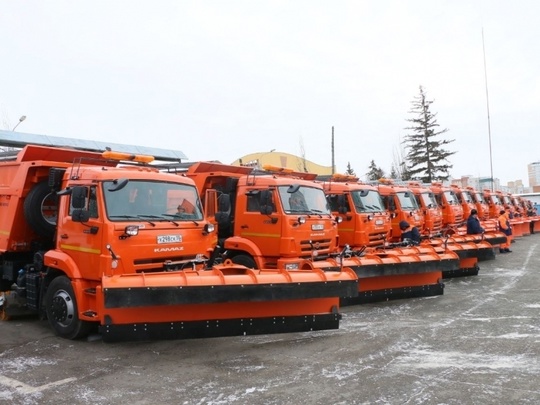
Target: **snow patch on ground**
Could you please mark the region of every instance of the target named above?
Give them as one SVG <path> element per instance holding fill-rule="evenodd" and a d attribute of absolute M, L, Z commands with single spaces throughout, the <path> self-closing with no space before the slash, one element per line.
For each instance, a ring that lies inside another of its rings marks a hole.
<path fill-rule="evenodd" d="M 393 367 L 411 369 L 435 369 L 452 367 L 462 370 L 479 370 L 483 369 L 496 370 L 505 369 L 519 371 L 529 374 L 540 373 L 540 366 L 537 359 L 532 359 L 528 358 L 524 355 L 512 356 L 493 356 L 485 354 L 474 354 L 455 351 L 445 352 L 426 349 L 412 349 L 397 357 L 393 364 Z"/>
<path fill-rule="evenodd" d="M 54 365 L 58 362 L 54 360 L 47 360 L 41 359 L 37 357 L 17 357 L 10 360 L 4 360 L 1 362 L 0 371 L 2 373 L 13 373 L 15 374 L 24 372 L 36 367 L 43 365 Z"/>

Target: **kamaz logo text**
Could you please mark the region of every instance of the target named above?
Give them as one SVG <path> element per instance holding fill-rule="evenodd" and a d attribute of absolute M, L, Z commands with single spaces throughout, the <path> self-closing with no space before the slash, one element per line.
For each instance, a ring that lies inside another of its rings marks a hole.
<path fill-rule="evenodd" d="M 168 252 L 181 251 L 185 249 L 182 247 L 164 247 L 162 248 L 158 248 L 154 249 L 155 254 L 156 253 L 163 252 Z"/>

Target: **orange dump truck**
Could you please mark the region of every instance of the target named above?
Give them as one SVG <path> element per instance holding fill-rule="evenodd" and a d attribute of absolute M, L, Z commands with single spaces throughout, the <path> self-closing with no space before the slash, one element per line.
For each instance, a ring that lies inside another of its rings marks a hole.
<path fill-rule="evenodd" d="M 423 244 L 415 246 L 396 243 L 388 243 L 387 237 L 391 230 L 390 216 L 384 205 L 378 189 L 372 185 L 360 183 L 357 178 L 351 176 L 335 175 L 322 182 L 332 213 L 337 217 L 343 220 L 338 222 L 339 242 L 341 248 L 349 247 L 351 251 L 345 263 L 356 271 L 360 280 L 360 292 L 357 301 L 374 301 L 380 299 L 406 298 L 442 294 L 443 286 L 441 279 L 445 271 L 456 271 L 459 267 L 458 255 L 450 251 L 438 251 L 434 247 Z"/>
<path fill-rule="evenodd" d="M 500 215 L 500 211 L 505 209 L 504 204 L 500 197 L 497 193 L 492 191 L 488 189 L 484 189 L 483 192 L 484 199 L 488 205 L 489 209 L 489 218 L 497 220 Z"/>
<path fill-rule="evenodd" d="M 356 275 L 352 272 L 294 271 L 270 269 L 256 270 L 234 263 L 212 264 L 217 238 L 213 225 L 217 195 L 210 190 L 205 197 L 206 213 L 203 209 L 194 181 L 186 177 L 163 172 L 149 164 L 151 157 L 109 152 L 102 153 L 27 144 L 13 159 L 0 162 L 0 265 L 1 314 L 5 318 L 28 312 L 44 315 L 58 335 L 70 339 L 81 338 L 97 327 L 105 341 L 189 338 L 332 329 L 339 328 L 339 296 L 356 294 L 358 288 Z"/>
<path fill-rule="evenodd" d="M 392 242 L 399 242 L 401 239 L 401 231 L 399 225 L 400 221 L 405 221 L 421 230 L 423 229 L 425 220 L 424 215 L 411 189 L 407 185 L 395 184 L 391 179 L 380 179 L 377 188 L 382 198 L 385 208 L 389 212 L 391 219 L 391 231 L 388 238 Z"/>
<path fill-rule="evenodd" d="M 463 191 L 466 191 L 474 203 L 475 207 L 477 211 L 479 220 L 482 221 L 486 221 L 490 219 L 489 214 L 489 205 L 485 199 L 483 193 L 477 190 L 470 186 L 468 186 L 463 189 Z"/>
<path fill-rule="evenodd" d="M 483 239 L 489 243 L 494 247 L 498 247 L 502 243 L 506 243 L 506 235 L 498 230 L 497 221 L 487 218 L 488 205 L 484 201 L 481 193 L 477 192 L 471 187 L 463 188 L 453 185 L 452 189 L 457 197 L 463 209 L 465 221 L 469 218 L 472 209 L 476 209 L 480 223 L 484 231 Z"/>
<path fill-rule="evenodd" d="M 463 208 L 456 193 L 456 188 L 446 186 L 441 183 L 436 182 L 431 184 L 431 189 L 434 193 L 438 203 L 441 207 L 443 211 L 443 227 L 451 236 L 452 240 L 458 243 L 474 243 L 477 248 L 476 256 L 479 261 L 495 259 L 494 246 L 488 242 L 485 234 L 477 235 L 468 235 L 467 232 L 466 220 Z M 492 236 L 497 239 L 497 235 Z"/>
<path fill-rule="evenodd" d="M 510 221 L 512 228 L 513 237 L 519 237 L 530 234 L 530 221 L 527 217 L 523 215 L 522 207 L 518 204 L 515 203 L 515 201 L 510 193 L 499 191 L 495 191 L 503 205 L 505 209 L 510 211 Z"/>
<path fill-rule="evenodd" d="M 217 190 L 220 207 L 217 214 L 218 221 L 219 245 L 223 247 L 223 257 L 236 263 L 240 263 L 252 268 L 305 269 L 315 268 L 327 272 L 347 268 L 355 272 L 359 280 L 357 296 L 343 296 L 341 302 L 346 305 L 390 299 L 442 293 L 440 259 L 438 255 L 405 256 L 359 253 L 340 243 L 338 227 L 343 215 L 334 215 L 330 209 L 321 183 L 315 180 L 316 174 L 302 173 L 275 167 L 268 167 L 262 171 L 246 167 L 231 166 L 206 162 L 200 162 L 187 169 L 186 175 L 194 179 L 201 194 L 212 189 Z M 405 268 L 409 268 L 412 261 L 417 267 L 415 284 L 411 287 L 411 281 L 397 275 Z"/>
<path fill-rule="evenodd" d="M 440 252 L 453 251 L 459 258 L 459 267 L 456 269 L 450 269 L 443 271 L 444 278 L 448 278 L 475 275 L 478 275 L 478 246 L 474 243 L 466 241 L 461 239 L 457 240 L 449 235 L 443 235 L 443 218 L 442 209 L 439 205 L 434 193 L 428 186 L 415 182 L 409 182 L 406 188 L 415 198 L 418 208 L 422 214 L 423 221 L 420 227 L 423 238 L 422 244 L 434 247 Z M 400 204 L 396 201 L 395 205 L 401 207 L 397 210 L 403 210 Z M 394 195 L 394 199 L 398 198 Z"/>

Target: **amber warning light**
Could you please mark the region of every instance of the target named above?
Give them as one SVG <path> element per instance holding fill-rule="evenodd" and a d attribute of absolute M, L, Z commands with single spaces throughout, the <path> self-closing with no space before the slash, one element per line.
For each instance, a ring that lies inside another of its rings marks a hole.
<path fill-rule="evenodd" d="M 102 157 L 106 159 L 117 160 L 132 161 L 142 163 L 149 163 L 153 161 L 155 157 L 148 155 L 136 155 L 128 153 L 117 152 L 111 151 L 106 151 L 102 153 Z"/>

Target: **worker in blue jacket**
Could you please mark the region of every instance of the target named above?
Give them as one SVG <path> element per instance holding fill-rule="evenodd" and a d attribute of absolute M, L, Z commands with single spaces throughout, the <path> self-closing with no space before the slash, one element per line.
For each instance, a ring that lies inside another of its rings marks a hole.
<path fill-rule="evenodd" d="M 400 221 L 399 226 L 402 233 L 401 234 L 401 240 L 404 241 L 408 240 L 412 242 L 415 246 L 419 244 L 421 240 L 421 236 L 419 231 L 417 227 L 413 226 L 411 226 L 408 222 L 403 220 L 404 221 Z"/>
<path fill-rule="evenodd" d="M 471 235 L 484 233 L 484 229 L 485 228 L 481 227 L 480 222 L 478 218 L 478 213 L 476 209 L 472 209 L 469 216 L 467 220 L 467 234 L 471 234 Z"/>

